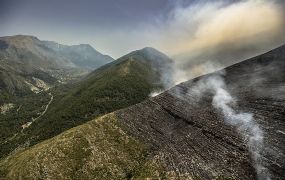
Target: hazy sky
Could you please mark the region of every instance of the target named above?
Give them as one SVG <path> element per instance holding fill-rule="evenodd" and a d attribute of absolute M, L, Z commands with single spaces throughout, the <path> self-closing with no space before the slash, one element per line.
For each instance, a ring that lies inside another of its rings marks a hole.
<path fill-rule="evenodd" d="M 133 50 L 140 49 L 146 46 L 151 46 L 160 50 L 173 57 L 180 59 L 191 56 L 195 56 L 203 51 L 210 49 L 214 49 L 215 53 L 230 45 L 238 49 L 233 51 L 233 54 L 240 52 L 241 47 L 247 51 L 250 49 L 264 49 L 276 46 L 285 41 L 284 35 L 285 24 L 283 0 L 225 0 L 223 1 L 191 0 L 100 0 L 0 0 L 0 36 L 20 34 L 33 35 L 42 40 L 51 40 L 66 44 L 75 44 L 86 43 L 90 44 L 97 50 L 117 58 Z"/>
<path fill-rule="evenodd" d="M 129 43 L 127 37 L 128 32 L 137 27 L 143 23 L 148 23 L 152 21 L 157 17 L 167 13 L 171 5 L 167 0 L 104 0 L 0 0 L 0 22 L 1 26 L 0 31 L 0 36 L 20 34 L 27 34 L 36 36 L 41 39 L 52 40 L 67 44 L 89 43 L 97 49 L 116 57 L 123 55 L 128 48 L 122 49 L 122 46 Z M 126 38 L 123 42 L 117 42 L 122 38 Z M 121 35 L 120 32 L 125 32 L 125 35 Z"/>

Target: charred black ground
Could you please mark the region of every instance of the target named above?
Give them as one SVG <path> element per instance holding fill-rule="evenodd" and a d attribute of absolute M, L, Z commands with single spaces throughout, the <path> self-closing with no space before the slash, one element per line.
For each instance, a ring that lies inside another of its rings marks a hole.
<path fill-rule="evenodd" d="M 256 177 L 255 171 L 247 149 L 246 144 L 234 128 L 225 124 L 222 116 L 212 105 L 213 94 L 207 93 L 199 100 L 192 94 L 188 92 L 200 79 L 217 74 L 218 72 L 185 82 L 154 98 L 148 100 L 142 103 L 120 111 L 117 113 L 121 122 L 132 135 L 145 142 L 153 148 L 152 155 L 158 155 L 163 162 L 168 171 L 175 171 L 179 174 L 190 174 L 195 177 L 199 177 L 203 179 L 208 179 L 221 175 L 225 177 L 234 177 L 240 179 L 252 179 Z M 225 69 L 226 73 L 224 76 L 229 92 L 238 100 L 236 108 L 253 113 L 255 119 L 264 132 L 265 150 L 262 154 L 263 164 L 268 169 L 272 179 L 283 179 L 285 172 L 285 139 L 285 120 L 285 45 L 279 48 L 262 55 L 231 66 Z"/>

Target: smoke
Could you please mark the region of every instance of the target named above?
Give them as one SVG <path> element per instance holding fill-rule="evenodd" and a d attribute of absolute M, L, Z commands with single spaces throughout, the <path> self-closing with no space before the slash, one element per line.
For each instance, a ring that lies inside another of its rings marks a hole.
<path fill-rule="evenodd" d="M 272 40 L 281 37 L 281 32 L 284 32 L 284 25 L 282 12 L 274 1 L 250 1 L 242 1 L 237 3 L 229 4 L 222 3 L 221 1 L 201 3 L 184 8 L 178 8 L 174 10 L 173 21 L 175 29 L 172 31 L 180 31 L 176 29 L 182 29 L 182 31 L 188 30 L 185 36 L 183 35 L 183 40 L 175 44 L 175 48 L 172 52 L 175 54 L 191 53 L 215 47 L 215 51 L 230 44 L 236 48 L 240 45 L 251 45 Z M 188 35 L 187 39 L 184 38 Z"/>
<path fill-rule="evenodd" d="M 150 34 L 155 35 L 156 47 L 174 56 L 177 66 L 173 74 L 176 84 L 182 81 L 191 79 L 195 77 L 222 69 L 226 66 L 236 63 L 274 48 L 285 42 L 284 34 L 285 30 L 284 6 L 279 6 L 280 1 L 246 0 L 231 3 L 227 3 L 220 1 L 214 1 L 203 3 L 195 1 L 195 3 L 185 7 L 178 6 L 172 11 L 167 23 L 163 24 L 162 29 L 158 28 L 150 30 Z M 199 99 L 207 90 L 214 94 L 212 101 L 213 107 L 221 113 L 226 124 L 235 127 L 236 131 L 244 138 L 246 143 L 259 179 L 270 179 L 269 171 L 263 165 L 262 152 L 265 148 L 264 141 L 264 133 L 255 119 L 253 114 L 249 112 L 243 112 L 237 108 L 237 99 L 230 94 L 223 78 L 225 71 L 220 71 L 220 73 L 202 78 L 187 92 Z M 179 96 L 179 91 L 174 94 Z"/>
<path fill-rule="evenodd" d="M 203 3 L 196 3 L 186 7 L 177 7 L 172 13 L 167 30 L 165 34 L 166 37 L 161 37 L 161 43 L 157 46 L 165 51 L 170 53 L 175 59 L 177 64 L 185 70 L 188 76 L 195 77 L 202 74 L 193 74 L 193 65 L 195 68 L 208 62 L 220 64 L 222 68 L 259 54 L 263 53 L 280 45 L 285 42 L 283 35 L 285 32 L 285 23 L 284 9 L 275 1 L 251 1 L 241 1 L 234 3 L 227 3 L 220 1 L 214 1 Z"/>
<path fill-rule="evenodd" d="M 262 164 L 262 158 L 261 153 L 264 149 L 263 136 L 263 131 L 256 122 L 253 114 L 248 112 L 244 112 L 234 109 L 236 105 L 236 99 L 230 94 L 224 81 L 223 76 L 225 73 L 224 71 L 220 71 L 220 73 L 216 73 L 213 75 L 203 78 L 196 83 L 194 87 L 190 89 L 188 93 L 193 95 L 199 99 L 206 91 L 210 91 L 214 94 L 212 102 L 213 107 L 219 111 L 223 116 L 226 123 L 236 128 L 240 135 L 246 140 L 248 149 L 250 153 L 259 179 L 271 179 L 268 171 Z"/>
<path fill-rule="evenodd" d="M 138 32 L 143 39 L 140 43 L 148 43 L 149 46 L 153 46 L 172 56 L 176 64 L 168 72 L 173 80 L 174 84 L 178 84 L 184 81 L 209 73 L 216 71 L 233 64 L 268 51 L 280 45 L 285 42 L 285 24 L 284 7 L 280 1 L 246 0 L 232 2 L 226 1 L 195 1 L 187 5 L 180 5 L 175 2 L 175 6 L 168 14 L 167 19 L 157 18 L 154 24 L 143 24 Z M 152 96 L 160 94 L 156 92 Z"/>
<path fill-rule="evenodd" d="M 132 48 L 129 49 L 135 48 L 139 49 L 144 46 L 150 46 L 156 48 L 169 55 L 175 61 L 176 67 L 174 71 L 173 78 L 176 84 L 181 82 L 211 72 L 205 71 L 207 64 L 219 64 L 215 70 L 218 70 L 233 64 L 260 54 L 270 50 L 285 43 L 285 14 L 284 7 L 280 1 L 274 0 L 270 1 L 258 0 L 244 0 L 235 2 L 223 1 L 195 1 L 187 5 L 180 5 L 174 2 L 175 6 L 167 13 L 159 17 L 154 17 L 153 21 L 141 24 L 142 25 L 128 32 L 128 39 L 120 32 L 120 38 L 127 39 Z M 130 48 L 123 46 L 121 48 Z"/>
<path fill-rule="evenodd" d="M 224 67 L 253 56 L 257 55 L 274 48 L 285 42 L 285 22 L 284 7 L 282 1 L 272 0 L 248 0 L 226 1 L 210 1 L 205 0 L 201 1 L 195 1 L 187 5 L 177 4 L 177 1 L 173 1 L 173 6 L 167 11 L 151 19 L 136 26 L 129 28 L 112 29 L 111 33 L 106 31 L 106 35 L 103 41 L 109 46 L 106 51 L 112 50 L 111 54 L 117 56 L 125 54 L 135 49 L 140 49 L 147 46 L 153 47 L 164 52 L 174 59 L 178 65 L 184 69 L 188 73 L 190 73 L 193 65 L 199 65 L 208 62 L 217 62 Z M 118 46 L 115 42 L 125 42 Z M 101 38 L 97 42 L 101 42 Z"/>
<path fill-rule="evenodd" d="M 176 85 L 188 80 L 189 80 L 189 77 L 184 70 L 183 70 L 176 65 L 175 62 L 171 62 L 170 64 L 166 65 L 166 67 L 161 68 L 161 74 L 160 81 L 162 82 L 163 88 L 161 89 L 155 90 L 149 94 L 150 97 L 154 97 L 162 93 L 166 90 L 171 88 Z"/>
<path fill-rule="evenodd" d="M 164 92 L 162 90 L 159 90 L 151 92 L 149 96 L 152 97 L 154 97 Z"/>

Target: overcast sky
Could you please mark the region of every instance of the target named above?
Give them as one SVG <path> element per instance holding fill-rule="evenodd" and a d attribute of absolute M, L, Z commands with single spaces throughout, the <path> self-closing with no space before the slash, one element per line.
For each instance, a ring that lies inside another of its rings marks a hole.
<path fill-rule="evenodd" d="M 40 40 L 50 40 L 65 44 L 81 44 L 85 43 L 90 44 L 96 49 L 115 58 L 117 58 L 133 50 L 140 49 L 144 47 L 149 46 L 156 48 L 173 57 L 188 57 L 189 54 L 198 53 L 202 50 L 214 49 L 218 52 L 221 46 L 225 47 L 231 44 L 236 47 L 242 46 L 246 49 L 253 47 L 258 48 L 260 43 L 264 47 L 268 48 L 276 46 L 284 42 L 284 4 L 282 0 L 276 1 L 272 0 L 268 1 L 262 0 L 244 0 L 240 1 L 236 0 L 213 1 L 201 0 L 134 0 L 0 0 L 0 36 L 13 35 L 20 34 L 37 36 Z"/>

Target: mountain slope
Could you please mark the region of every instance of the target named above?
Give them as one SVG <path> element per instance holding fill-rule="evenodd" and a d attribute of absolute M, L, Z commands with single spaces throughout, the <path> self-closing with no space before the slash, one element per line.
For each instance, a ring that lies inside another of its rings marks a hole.
<path fill-rule="evenodd" d="M 226 74 L 222 75 L 219 72 L 200 77 L 182 84 L 161 95 L 142 103 L 121 111 L 117 112 L 118 118 L 123 125 L 131 134 L 131 136 L 144 141 L 145 143 L 157 148 L 162 159 L 162 161 L 168 171 L 176 171 L 177 174 L 188 174 L 204 179 L 214 178 L 219 176 L 232 177 L 239 179 L 251 179 L 256 178 L 254 163 L 250 156 L 247 145 L 242 136 L 237 133 L 237 129 L 225 123 L 223 115 L 213 105 L 214 94 L 211 90 L 199 96 L 192 91 L 204 80 L 211 77 L 220 76 L 225 79 L 228 91 L 231 94 L 236 98 L 235 107 L 238 111 L 248 111 L 254 114 L 255 122 L 259 124 L 264 133 L 264 147 L 262 150 L 262 165 L 268 169 L 268 175 L 273 179 L 280 179 L 284 178 L 284 161 L 285 143 L 284 139 L 285 125 L 284 119 L 285 115 L 285 93 L 284 89 L 285 83 L 285 45 L 279 48 L 265 54 L 229 67 L 225 69 Z M 141 113 L 140 109 L 145 109 Z M 263 179 L 266 177 L 258 177 Z"/>
<path fill-rule="evenodd" d="M 265 54 L 234 65 L 225 69 L 227 73 L 223 75 L 219 72 L 200 77 L 181 84 L 160 95 L 125 109 L 120 110 L 89 122 L 65 132 L 60 135 L 30 148 L 17 153 L 1 161 L 0 166 L 2 177 L 12 180 L 16 177 L 43 178 L 74 178 L 79 176 L 87 179 L 102 178 L 130 178 L 139 179 L 143 177 L 211 179 L 215 178 L 256 179 L 257 173 L 246 142 L 233 126 L 225 123 L 223 115 L 212 105 L 214 95 L 212 91 L 203 94 L 198 99 L 193 90 L 203 79 L 215 76 L 222 76 L 225 80 L 229 92 L 236 97 L 234 108 L 254 113 L 255 122 L 259 124 L 264 133 L 264 146 L 261 156 L 263 166 L 268 169 L 267 175 L 273 179 L 284 179 L 285 129 L 285 99 L 284 95 L 285 75 L 285 46 L 284 46 Z"/>
<path fill-rule="evenodd" d="M 0 90 L 1 94 L 4 93 L 10 93 L 16 95 L 24 94 L 28 93 L 32 91 L 32 87 L 33 85 L 35 89 L 38 88 L 42 88 L 37 85 L 36 79 L 42 81 L 48 85 L 52 85 L 56 84 L 57 80 L 53 77 L 51 76 L 47 73 L 38 69 L 33 68 L 27 65 L 20 63 L 2 60 L 0 60 L 0 66 L 1 64 L 0 71 L 1 75 L 0 76 Z"/>
<path fill-rule="evenodd" d="M 38 69 L 36 69 L 27 65 L 16 62 L 0 60 L 0 145 L 8 138 L 13 136 L 22 130 L 22 125 L 23 125 L 29 122 L 40 113 L 44 110 L 45 104 L 49 103 L 50 97 L 46 91 L 53 85 L 57 84 L 57 79 L 51 76 L 47 73 Z"/>
<path fill-rule="evenodd" d="M 103 55 L 94 49 L 89 45 L 86 44 L 69 46 L 59 44 L 55 42 L 47 41 L 42 41 L 35 37 L 31 36 L 17 35 L 13 36 L 0 37 L 0 56 L 5 59 L 23 63 L 39 69 L 47 69 L 70 68 L 80 68 L 95 69 L 114 60 L 110 56 Z"/>
<path fill-rule="evenodd" d="M 20 136 L 23 132 L 24 128 L 28 127 L 31 123 L 37 120 L 45 113 L 53 99 L 53 95 L 50 91 L 51 87 L 64 83 L 71 82 L 85 76 L 90 70 L 85 67 L 87 65 L 94 68 L 107 63 L 112 59 L 105 62 L 105 57 L 88 45 L 69 46 L 65 46 L 70 54 L 62 54 L 47 46 L 46 42 L 32 36 L 17 35 L 15 36 L 0 37 L 0 147 L 1 158 L 3 152 L 9 152 L 13 150 L 10 145 L 6 146 L 7 142 Z M 13 147 L 18 147 L 18 141 Z"/>
<path fill-rule="evenodd" d="M 104 55 L 94 49 L 89 45 L 88 44 L 72 45 L 73 46 L 62 45 L 55 42 L 48 41 L 44 41 L 44 44 L 49 48 L 50 48 L 56 52 L 60 55 L 66 57 L 76 66 L 82 68 L 89 69 L 93 70 L 98 68 L 103 65 L 108 63 L 114 61 L 114 59 L 107 55 Z"/>
<path fill-rule="evenodd" d="M 47 84 L 54 85 L 56 81 L 63 82 L 67 81 L 83 74 L 87 67 L 91 68 L 97 68 L 113 60 L 113 59 L 107 56 L 104 56 L 95 50 L 89 45 L 66 46 L 51 42 L 41 41 L 37 38 L 32 36 L 16 35 L 18 36 L 12 36 L 0 37 L 0 74 L 1 72 L 0 81 L 0 91 L 13 94 L 18 93 L 26 93 L 32 89 L 38 89 L 37 85 L 39 81 Z M 54 47 L 60 46 L 63 51 L 62 52 Z"/>
<path fill-rule="evenodd" d="M 32 144 L 35 144 L 41 141 L 54 136 L 68 129 L 81 124 L 87 121 L 104 114 L 112 112 L 118 109 L 124 108 L 142 101 L 149 97 L 150 93 L 154 91 L 164 89 L 165 85 L 162 79 L 163 73 L 158 67 L 151 64 L 159 60 L 159 67 L 162 68 L 168 66 L 172 61 L 166 56 L 155 50 L 146 54 L 144 49 L 142 50 L 136 51 L 102 67 L 89 74 L 85 79 L 72 85 L 60 86 L 51 91 L 54 95 L 54 99 L 46 113 L 39 119 L 15 138 L 2 145 L 2 149 L 1 156 L 6 155 L 21 144 L 28 142 Z M 152 52 L 161 56 L 160 60 L 157 56 L 149 57 Z M 165 57 L 165 63 L 163 59 L 161 59 Z"/>
<path fill-rule="evenodd" d="M 142 176 L 144 172 L 149 171 L 155 175 L 154 168 L 160 167 L 159 165 L 146 159 L 146 152 L 147 147 L 129 136 L 121 129 L 115 116 L 109 113 L 108 117 L 102 117 L 73 129 L 69 130 L 64 134 L 37 145 L 27 154 L 21 153 L 12 158 L 7 159 L 7 164 L 0 164 L 0 177 L 7 172 L 1 170 L 7 168 L 9 171 L 5 179 L 16 179 L 20 177 L 26 179 L 34 178 L 47 179 L 60 179 L 64 178 L 73 179 L 93 179 L 92 176 L 101 179 L 124 178 L 124 179 L 133 177 L 134 175 L 138 176 Z M 38 159 L 41 161 L 20 162 L 17 160 L 27 158 Z M 43 158 L 52 158 L 52 161 L 46 162 L 42 161 Z M 67 161 L 58 161 L 58 158 L 62 158 Z M 42 175 L 39 171 L 45 172 Z M 68 138 L 68 142 L 64 140 Z M 39 154 L 36 152 L 42 152 Z M 28 167 L 25 169 L 22 167 Z M 66 157 L 71 156 L 72 158 Z"/>
<path fill-rule="evenodd" d="M 32 36 L 16 35 L 18 36 L 9 36 L 0 38 L 1 45 L 1 49 L 0 54 L 2 58 L 21 63 L 24 63 L 32 67 L 44 69 L 53 69 L 58 67 L 56 66 L 65 67 L 74 67 L 74 64 L 68 59 L 64 57 L 59 56 L 52 50 L 44 45 L 44 43 L 37 38 Z"/>
<path fill-rule="evenodd" d="M 14 36 L 0 37 L 0 59 L 9 63 L 13 63 L 24 64 L 22 65 L 31 69 L 36 69 L 45 72 L 59 80 L 64 82 L 82 75 L 89 71 L 97 68 L 114 60 L 110 56 L 103 55 L 94 49 L 89 45 L 79 45 L 69 46 L 63 45 L 53 42 L 46 41 L 42 41 L 37 38 L 33 36 L 19 35 Z"/>

